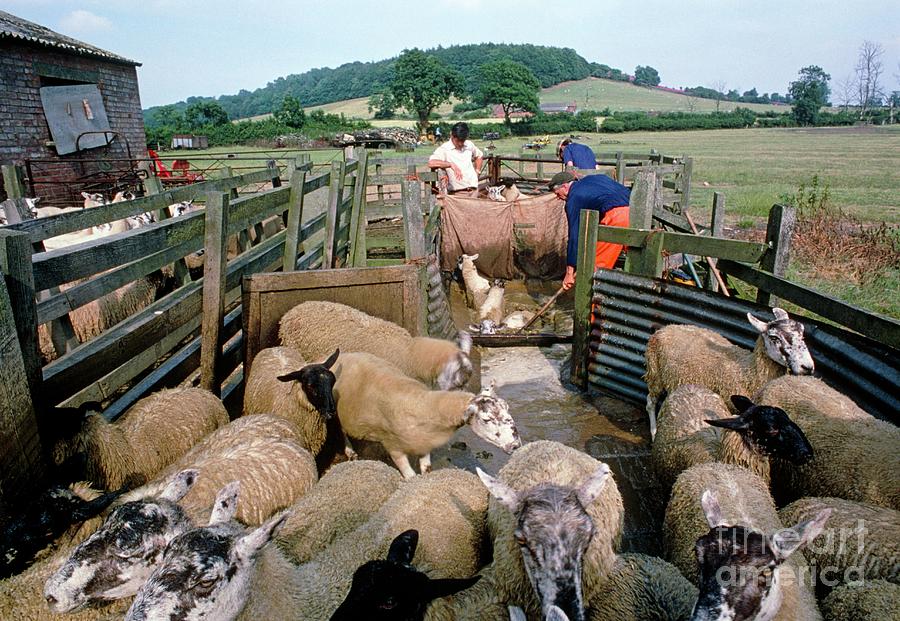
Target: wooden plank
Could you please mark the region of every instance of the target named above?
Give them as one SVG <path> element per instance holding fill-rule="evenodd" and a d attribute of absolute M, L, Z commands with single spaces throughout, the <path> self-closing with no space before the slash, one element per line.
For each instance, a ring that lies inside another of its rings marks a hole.
<path fill-rule="evenodd" d="M 23 170 L 20 166 L 9 164 L 5 164 L 0 167 L 4 184 L 4 188 L 8 198 L 13 199 L 23 198 L 26 196 L 25 191 Z"/>
<path fill-rule="evenodd" d="M 544 347 L 548 347 L 560 343 L 568 343 L 573 342 L 573 335 L 547 334 L 502 334 L 487 335 L 473 334 L 473 344 L 485 347 L 517 347 L 521 346 Z"/>
<path fill-rule="evenodd" d="M 638 171 L 631 192 L 629 212 L 629 220 L 632 227 L 640 229 L 652 229 L 652 219 L 654 212 L 659 210 L 662 205 L 661 191 L 658 177 L 654 171 L 649 169 Z"/>
<path fill-rule="evenodd" d="M 353 196 L 353 209 L 350 220 L 351 257 L 350 264 L 354 267 L 364 267 L 366 263 L 366 191 L 368 184 L 368 152 L 364 149 L 360 149 L 359 158 L 359 168 L 357 172 Z"/>
<path fill-rule="evenodd" d="M 591 306 L 593 278 L 596 255 L 596 245 L 599 222 L 599 213 L 594 210 L 581 210 L 579 222 L 578 248 L 576 272 L 574 318 L 571 375 L 571 381 L 583 389 L 586 385 L 586 369 L 592 310 Z"/>
<path fill-rule="evenodd" d="M 683 169 L 680 178 L 682 186 L 680 191 L 682 195 L 680 202 L 680 206 L 682 209 L 686 209 L 690 207 L 691 190 L 692 179 L 693 159 L 687 156 L 683 161 Z"/>
<path fill-rule="evenodd" d="M 402 206 L 403 214 L 405 249 L 405 258 L 409 260 L 424 257 L 426 254 L 424 224 L 422 213 L 422 206 L 421 187 L 420 183 L 413 181 L 406 181 L 403 185 L 403 199 Z"/>
<path fill-rule="evenodd" d="M 341 199 L 344 162 L 334 161 L 331 167 L 331 182 L 329 188 L 329 195 L 326 207 L 326 235 L 324 245 L 325 256 L 323 265 L 327 268 L 333 267 L 334 263 L 334 250 L 336 243 L 336 231 L 338 223 L 338 206 Z"/>
<path fill-rule="evenodd" d="M 679 252 L 695 255 L 700 255 L 724 258 L 745 262 L 758 262 L 769 247 L 765 244 L 736 240 L 716 238 L 671 232 L 664 232 L 663 237 L 663 249 L 672 253 Z M 627 245 L 631 248 L 644 248 L 646 237 L 652 232 L 639 230 L 605 226 L 601 225 L 598 229 L 598 240 Z"/>
<path fill-rule="evenodd" d="M 769 248 L 760 261 L 760 268 L 779 277 L 784 277 L 789 262 L 791 241 L 796 224 L 796 209 L 785 205 L 775 204 L 770 211 L 767 226 L 766 240 Z M 761 290 L 757 291 L 757 303 L 769 306 L 772 302 L 769 292 Z"/>
<path fill-rule="evenodd" d="M 615 175 L 614 179 L 620 183 L 624 182 L 625 171 L 624 170 L 625 164 L 624 159 L 623 152 L 620 151 L 615 153 Z"/>
<path fill-rule="evenodd" d="M 221 352 L 221 327 L 224 314 L 224 302 L 226 282 L 226 253 L 229 204 L 228 196 L 220 192 L 212 192 L 207 195 L 205 215 L 205 245 L 206 251 L 204 267 L 201 338 L 202 342 L 201 349 L 200 386 L 218 395 L 220 391 L 219 363 Z"/>
<path fill-rule="evenodd" d="M 303 190 L 306 178 L 306 171 L 297 169 L 292 173 L 290 180 L 290 204 L 286 226 L 286 239 L 282 267 L 283 271 L 290 271 L 295 268 L 297 256 L 301 253 L 300 245 L 301 227 L 305 194 Z"/>
<path fill-rule="evenodd" d="M 174 262 L 174 274 L 176 279 L 180 286 L 184 286 L 191 281 L 190 271 L 183 257 Z M 153 195 L 160 194 L 163 190 L 162 184 L 159 178 L 154 176 L 150 176 L 143 183 L 146 195 Z M 166 208 L 162 208 L 155 212 L 156 221 L 162 221 L 172 217 L 170 210 Z"/>
<path fill-rule="evenodd" d="M 40 389 L 42 379 L 41 372 L 42 364 L 39 349 L 37 329 L 37 310 L 35 302 L 35 291 L 31 264 L 32 248 L 29 235 L 25 233 L 0 229 L 0 268 L 4 274 L 19 345 L 21 350 L 26 378 L 33 398 L 39 400 L 43 393 Z M 38 402 L 38 408 L 43 404 Z"/>
<path fill-rule="evenodd" d="M 719 192 L 714 192 L 710 228 L 710 232 L 711 236 L 719 238 L 723 237 L 725 213 L 725 197 L 723 193 Z M 714 291 L 719 291 L 719 286 L 718 282 L 713 273 L 713 269 L 709 269 L 707 276 L 707 289 Z M 717 260 L 711 257 L 708 259 L 711 268 L 716 268 Z"/>
<path fill-rule="evenodd" d="M 894 348 L 900 348 L 900 321 L 868 311 L 805 287 L 739 262 L 723 259 L 719 261 L 719 269 L 756 287 L 778 297 L 798 305 L 822 317 L 837 323 Z"/>
<path fill-rule="evenodd" d="M 653 218 L 661 224 L 672 228 L 679 232 L 690 233 L 691 231 L 687 219 L 683 216 L 669 211 L 660 206 L 653 211 Z"/>

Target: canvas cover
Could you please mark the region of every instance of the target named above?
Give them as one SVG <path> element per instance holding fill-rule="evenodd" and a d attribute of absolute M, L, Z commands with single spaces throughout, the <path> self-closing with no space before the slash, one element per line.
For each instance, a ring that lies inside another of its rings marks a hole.
<path fill-rule="evenodd" d="M 455 268 L 459 254 L 479 254 L 477 265 L 479 272 L 489 278 L 515 279 L 524 276 L 545 279 L 559 279 L 564 275 L 568 229 L 563 202 L 552 193 L 506 202 L 499 202 L 483 199 L 446 196 L 441 201 L 441 269 L 449 271 Z"/>

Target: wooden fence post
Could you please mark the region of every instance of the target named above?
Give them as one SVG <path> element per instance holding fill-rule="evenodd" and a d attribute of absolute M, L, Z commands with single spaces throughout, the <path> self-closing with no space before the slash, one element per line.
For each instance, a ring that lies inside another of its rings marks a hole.
<path fill-rule="evenodd" d="M 599 213 L 594 210 L 582 210 L 579 221 L 578 248 L 576 272 L 571 373 L 571 381 L 582 389 L 586 387 L 587 379 L 587 359 L 589 351 L 588 345 L 591 328 L 592 287 L 596 252 L 597 234 L 599 222 Z"/>
<path fill-rule="evenodd" d="M 368 151 L 362 147 L 359 151 L 359 157 L 350 220 L 349 238 L 351 242 L 349 263 L 353 267 L 367 267 L 366 238 L 366 214 L 368 167 Z"/>
<path fill-rule="evenodd" d="M 714 237 L 721 238 L 723 234 L 725 211 L 725 197 L 723 193 L 718 192 L 714 192 L 710 228 L 710 234 Z M 707 275 L 707 288 L 712 291 L 718 291 L 720 287 L 710 268 Z M 709 265 L 716 268 L 716 259 L 709 256 Z"/>
<path fill-rule="evenodd" d="M 619 151 L 615 153 L 616 157 L 615 180 L 620 183 L 624 184 L 625 181 L 624 176 L 624 169 L 625 171 L 624 163 L 623 152 Z"/>
<path fill-rule="evenodd" d="M 183 257 L 174 262 L 174 267 L 175 277 L 181 287 L 187 284 L 192 280 L 189 269 Z M 163 192 L 163 188 L 160 178 L 153 176 L 149 176 L 143 183 L 145 194 L 149 196 L 159 194 Z M 170 211 L 166 208 L 161 208 L 156 213 L 156 217 L 157 221 L 162 221 L 171 217 Z"/>
<path fill-rule="evenodd" d="M 275 159 L 267 160 L 267 168 L 271 171 L 272 177 L 271 176 L 272 184 L 273 188 L 277 188 L 282 186 L 282 183 L 279 171 Z"/>
<path fill-rule="evenodd" d="M 300 252 L 300 238 L 305 194 L 304 189 L 306 174 L 306 170 L 294 170 L 290 180 L 290 195 L 287 221 L 283 263 L 282 267 L 284 272 L 296 270 L 297 258 Z"/>
<path fill-rule="evenodd" d="M 14 316 L 4 283 L 0 282 L 0 368 L 4 369 L 0 377 L 0 505 L 12 506 L 23 497 L 28 497 L 43 476 L 44 468 L 34 405 L 30 393 L 30 387 L 17 336 L 18 319 Z"/>
<path fill-rule="evenodd" d="M 683 160 L 683 168 L 681 176 L 681 190 L 680 211 L 683 212 L 690 207 L 691 183 L 693 163 L 693 159 L 689 157 L 685 157 Z"/>
<path fill-rule="evenodd" d="M 653 228 L 652 219 L 654 209 L 662 204 L 662 194 L 660 180 L 655 170 L 638 170 L 631 192 L 629 207 L 629 216 L 630 228 L 635 228 L 648 230 Z"/>
<path fill-rule="evenodd" d="M 771 273 L 779 278 L 784 276 L 789 262 L 791 241 L 797 218 L 795 208 L 775 203 L 770 211 L 767 225 L 766 242 L 770 247 L 760 261 L 760 268 Z M 764 305 L 773 304 L 770 293 L 762 290 L 757 290 L 757 303 Z"/>
<path fill-rule="evenodd" d="M 329 194 L 326 210 L 324 250 L 324 257 L 321 269 L 329 269 L 334 267 L 335 249 L 338 241 L 337 230 L 339 223 L 339 212 L 338 208 L 342 201 L 345 170 L 346 163 L 342 161 L 334 161 L 331 166 Z"/>
<path fill-rule="evenodd" d="M 25 198 L 24 175 L 21 167 L 12 164 L 2 165 L 2 176 L 7 197 L 11 199 Z"/>
<path fill-rule="evenodd" d="M 4 275 L 19 344 L 22 351 L 25 373 L 33 400 L 37 401 L 43 396 L 40 387 L 42 380 L 42 367 L 39 349 L 37 327 L 37 311 L 32 262 L 32 247 L 29 233 L 4 230 L 0 230 L 0 266 Z"/>
<path fill-rule="evenodd" d="M 409 260 L 424 257 L 426 253 L 424 223 L 421 201 L 421 186 L 419 182 L 405 180 L 402 185 L 402 194 L 401 207 L 404 224 L 405 252 L 405 259 Z"/>
<path fill-rule="evenodd" d="M 205 253 L 202 304 L 201 345 L 200 386 L 219 396 L 221 389 L 218 373 L 221 357 L 221 334 L 223 325 L 226 278 L 226 234 L 228 226 L 228 213 L 229 201 L 228 194 L 221 192 L 208 192 L 205 213 Z"/>

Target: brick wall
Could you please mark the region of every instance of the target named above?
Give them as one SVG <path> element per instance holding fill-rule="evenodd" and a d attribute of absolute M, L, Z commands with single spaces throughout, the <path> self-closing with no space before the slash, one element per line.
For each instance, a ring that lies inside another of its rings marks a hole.
<path fill-rule="evenodd" d="M 98 163 L 90 162 L 83 165 L 75 161 L 84 159 L 127 158 L 125 143 L 120 139 L 114 140 L 111 145 L 60 156 L 46 142 L 52 140 L 40 99 L 41 74 L 48 75 L 55 71 L 85 72 L 96 75 L 111 129 L 120 133 L 127 139 L 132 158 L 147 158 L 146 142 L 135 66 L 69 53 L 27 43 L 5 39 L 0 42 L 0 164 L 21 164 L 27 159 L 52 159 L 52 162 L 35 163 L 31 171 L 35 180 L 54 184 L 37 183 L 35 193 L 53 204 L 76 201 L 81 188 L 58 183 L 73 182 L 84 174 L 99 173 Z M 6 197 L 0 187 L 0 201 Z M 126 164 L 116 163 L 120 168 Z"/>

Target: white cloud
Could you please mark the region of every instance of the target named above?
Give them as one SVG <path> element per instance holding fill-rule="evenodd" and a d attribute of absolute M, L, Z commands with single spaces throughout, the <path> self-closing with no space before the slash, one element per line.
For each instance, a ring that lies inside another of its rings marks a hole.
<path fill-rule="evenodd" d="M 88 11 L 82 10 L 75 10 L 61 19 L 59 24 L 60 30 L 69 33 L 78 35 L 91 34 L 98 32 L 113 30 L 113 24 L 108 18 L 94 14 Z"/>

